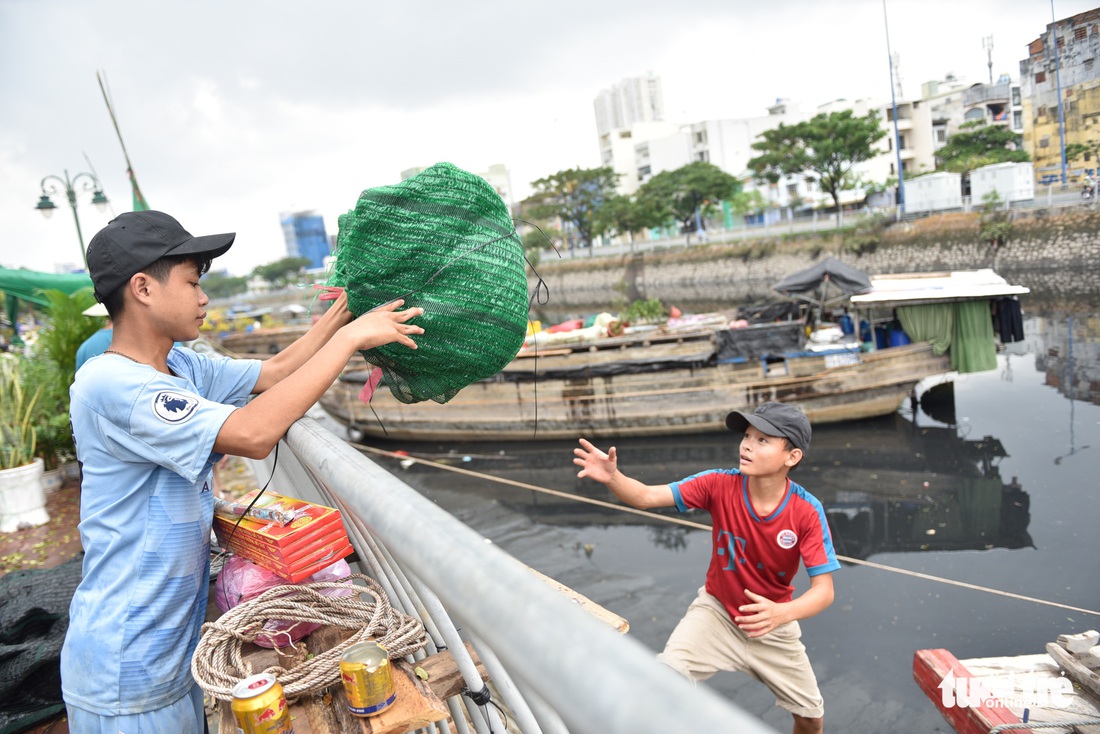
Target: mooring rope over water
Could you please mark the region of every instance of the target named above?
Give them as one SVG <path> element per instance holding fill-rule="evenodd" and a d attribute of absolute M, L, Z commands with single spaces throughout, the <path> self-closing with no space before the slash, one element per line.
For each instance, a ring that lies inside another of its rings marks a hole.
<path fill-rule="evenodd" d="M 676 517 L 663 515 L 619 504 L 583 497 L 570 493 L 503 478 L 401 453 L 394 452 L 356 443 L 349 443 L 357 450 L 421 464 L 473 477 L 619 511 L 643 516 L 691 528 L 710 531 L 712 526 Z M 1096 616 L 1100 616 L 1100 611 L 1088 609 L 937 576 L 838 554 L 837 559 L 843 562 L 967 589 Z"/>

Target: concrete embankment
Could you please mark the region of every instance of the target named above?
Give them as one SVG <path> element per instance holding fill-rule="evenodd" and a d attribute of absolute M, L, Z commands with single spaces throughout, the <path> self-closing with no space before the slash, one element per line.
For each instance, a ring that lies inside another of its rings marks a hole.
<path fill-rule="evenodd" d="M 610 257 L 582 257 L 558 262 L 553 255 L 544 256 L 536 269 L 548 288 L 549 302 L 532 310 L 549 318 L 613 309 L 616 301 L 653 298 L 691 310 L 727 307 L 776 297 L 771 287 L 782 278 L 830 255 L 870 274 L 992 268 L 1007 279 L 1031 288 L 1029 304 L 1056 307 L 1062 300 L 1100 305 L 1100 212 L 1082 209 L 1055 214 L 1039 210 L 1014 216 L 1007 239 L 998 245 L 983 235 L 980 213 L 942 215 L 904 223 L 866 223 L 837 232 L 788 238 L 750 239 Z M 533 290 L 537 279 L 529 274 L 529 284 Z"/>

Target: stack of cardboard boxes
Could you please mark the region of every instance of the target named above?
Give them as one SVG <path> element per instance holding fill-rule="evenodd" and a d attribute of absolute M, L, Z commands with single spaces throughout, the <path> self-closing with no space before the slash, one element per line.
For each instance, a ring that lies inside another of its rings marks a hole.
<path fill-rule="evenodd" d="M 253 507 L 260 509 L 260 514 L 278 516 L 290 521 L 284 525 L 278 520 L 260 519 L 216 509 L 213 526 L 219 545 L 295 584 L 353 552 L 338 510 L 265 491 Z M 235 505 L 247 507 L 261 490 L 255 490 L 238 499 Z"/>

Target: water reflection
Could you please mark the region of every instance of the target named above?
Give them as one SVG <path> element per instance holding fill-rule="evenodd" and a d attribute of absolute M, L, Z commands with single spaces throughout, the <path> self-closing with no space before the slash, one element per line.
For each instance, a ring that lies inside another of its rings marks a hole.
<path fill-rule="evenodd" d="M 1046 375 L 1046 384 L 1056 389 L 1071 400 L 1081 400 L 1100 405 L 1100 318 L 1095 315 L 1075 316 L 1036 316 L 1034 332 L 1039 340 L 1038 348 L 1033 349 L 1037 369 Z"/>
<path fill-rule="evenodd" d="M 822 501 L 833 531 L 835 548 L 840 555 L 863 559 L 880 552 L 1029 547 L 1029 497 L 1015 477 L 1005 482 L 997 465 L 1007 455 L 1001 441 L 991 436 L 973 439 L 960 436 L 958 425 L 942 425 L 922 411 L 914 421 L 900 414 L 873 421 L 816 427 L 811 452 L 792 476 Z M 542 524 L 566 526 L 648 525 L 652 545 L 672 551 L 685 548 L 687 533 L 698 531 L 640 515 L 538 491 L 546 488 L 604 502 L 616 502 L 605 488 L 593 482 L 576 479 L 571 460 L 573 443 L 556 441 L 539 444 L 491 444 L 402 447 L 412 454 L 524 485 L 503 485 L 414 464 L 399 472 L 407 482 L 429 494 L 434 490 L 476 491 Z M 649 484 L 677 480 L 705 469 L 728 466 L 735 460 L 737 444 L 731 434 L 696 436 L 690 444 L 651 438 L 617 440 L 621 470 Z M 686 515 L 697 523 L 710 524 L 705 512 Z M 934 414 L 942 419 L 948 411 L 940 400 L 935 402 Z M 683 518 L 676 510 L 666 509 L 657 514 Z"/>

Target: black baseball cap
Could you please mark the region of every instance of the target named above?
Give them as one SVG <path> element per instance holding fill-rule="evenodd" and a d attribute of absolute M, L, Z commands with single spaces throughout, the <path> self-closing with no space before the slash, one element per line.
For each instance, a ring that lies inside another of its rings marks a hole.
<path fill-rule="evenodd" d="M 195 237 L 185 230 L 176 219 L 162 212 L 147 210 L 123 213 L 112 220 L 91 239 L 87 252 L 87 262 L 97 300 L 101 302 L 115 290 L 128 282 L 131 277 L 164 256 L 196 255 L 213 259 L 225 253 L 235 240 L 235 232 Z"/>
<path fill-rule="evenodd" d="M 726 424 L 729 429 L 737 433 L 744 433 L 748 425 L 752 425 L 766 435 L 786 437 L 793 445 L 805 452 L 809 448 L 811 436 L 810 422 L 804 413 L 796 406 L 774 402 L 767 402 L 760 405 L 750 414 L 734 411 L 729 413 L 726 418 Z"/>

